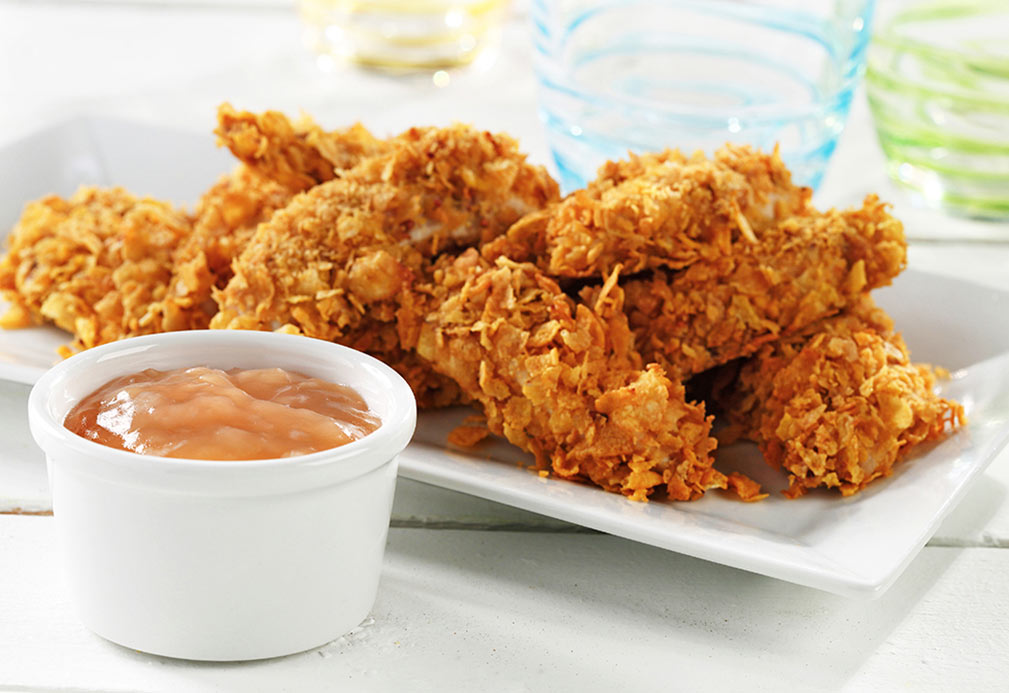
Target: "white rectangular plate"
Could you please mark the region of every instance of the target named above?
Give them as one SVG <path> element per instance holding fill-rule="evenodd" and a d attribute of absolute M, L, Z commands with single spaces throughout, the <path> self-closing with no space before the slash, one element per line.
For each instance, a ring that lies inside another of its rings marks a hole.
<path fill-rule="evenodd" d="M 776 493 L 786 486 L 784 476 L 763 464 L 754 445 L 740 444 L 719 451 L 717 466 L 726 470 L 742 469 L 762 482 L 773 494 L 763 502 L 746 505 L 716 491 L 693 503 L 636 503 L 588 486 L 540 477 L 526 468 L 531 459 L 502 441 L 490 441 L 471 451 L 452 449 L 445 444 L 446 435 L 468 412 L 459 409 L 422 414 L 414 441 L 401 456 L 401 473 L 406 477 L 460 491 L 686 554 L 848 596 L 875 597 L 888 588 L 936 530 L 941 520 L 1009 440 L 1009 294 L 965 282 L 909 271 L 891 287 L 875 292 L 879 303 L 890 312 L 918 360 L 940 364 L 957 372 L 942 391 L 965 405 L 970 423 L 963 431 L 901 463 L 891 477 L 850 498 L 818 491 L 791 502 Z M 212 137 L 97 119 L 72 121 L 0 151 L 0 178 L 19 181 L 16 190 L 5 189 L 0 197 L 0 221 L 5 234 L 26 200 L 49 192 L 70 193 L 79 183 L 118 184 L 140 193 L 189 203 L 231 164 L 212 146 Z M 52 327 L 0 332 L 0 377 L 30 384 L 56 359 L 55 350 L 68 336 Z"/>

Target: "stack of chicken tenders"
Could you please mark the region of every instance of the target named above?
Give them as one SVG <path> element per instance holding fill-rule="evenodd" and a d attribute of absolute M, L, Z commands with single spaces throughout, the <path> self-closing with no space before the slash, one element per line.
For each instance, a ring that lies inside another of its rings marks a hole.
<path fill-rule="evenodd" d="M 902 226 L 873 195 L 858 209 L 820 212 L 810 205 L 810 190 L 795 185 L 778 155 L 729 144 L 709 158 L 672 150 L 605 164 L 590 185 L 563 198 L 545 168 L 529 164 L 512 138 L 463 126 L 412 129 L 383 141 L 359 126 L 328 132 L 306 117 L 294 123 L 279 112 L 242 113 L 225 104 L 219 108 L 217 135 L 241 163 L 203 195 L 192 212 L 114 189 L 83 188 L 68 200 L 52 196 L 28 204 L 0 261 L 0 287 L 11 306 L 0 325 L 8 329 L 49 322 L 74 334 L 66 354 L 134 335 L 199 328 L 277 330 L 334 341 L 372 354 L 398 370 L 411 385 L 422 409 L 472 403 L 483 415 L 450 435 L 455 445 L 476 445 L 489 431 L 534 454 L 539 473 L 592 483 L 635 499 L 695 500 L 712 488 L 732 490 L 745 501 L 763 499 L 759 485 L 741 473 L 716 468 L 712 410 L 726 425 L 719 439 L 745 438 L 757 442 L 767 462 L 789 475 L 788 497 L 822 486 L 850 495 L 891 471 L 917 444 L 942 437 L 965 423 L 962 406 L 936 395 L 933 368 L 913 363 L 891 320 L 871 299 L 870 290 L 889 284 L 907 263 Z M 684 383 L 705 372 L 704 401 L 688 401 Z"/>

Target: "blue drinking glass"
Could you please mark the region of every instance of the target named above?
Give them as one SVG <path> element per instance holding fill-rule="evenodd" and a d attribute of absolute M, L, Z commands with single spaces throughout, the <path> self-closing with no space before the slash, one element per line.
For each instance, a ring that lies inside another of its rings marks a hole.
<path fill-rule="evenodd" d="M 710 153 L 727 142 L 748 143 L 770 152 L 777 144 L 797 183 L 817 187 L 845 123 L 855 87 L 864 69 L 874 0 L 532 0 L 532 16 L 540 110 L 564 189 L 583 187 L 604 160 L 625 158 L 628 151 L 645 152 L 677 147 L 688 153 L 699 149 Z"/>

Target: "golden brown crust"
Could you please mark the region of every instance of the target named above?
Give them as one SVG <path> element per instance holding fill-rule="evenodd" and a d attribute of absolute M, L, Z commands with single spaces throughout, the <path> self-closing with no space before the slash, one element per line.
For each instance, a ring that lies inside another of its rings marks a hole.
<path fill-rule="evenodd" d="M 162 306 L 172 274 L 175 249 L 191 232 L 191 220 L 165 203 L 149 199 L 139 199 L 120 188 L 108 189 L 82 188 L 66 201 L 53 195 L 29 204 L 8 238 L 8 251 L 0 260 L 0 288 L 13 307 L 3 327 L 23 326 L 33 321 L 49 321 L 74 334 L 73 351 L 128 337 L 167 330 Z"/>
<path fill-rule="evenodd" d="M 766 345 L 743 364 L 735 378 L 725 375 L 715 394 L 738 433 L 758 443 L 768 464 L 787 470 L 791 484 L 785 494 L 793 498 L 818 485 L 837 489 L 844 495 L 855 493 L 877 478 L 889 475 L 895 463 L 921 442 L 937 439 L 966 422 L 962 406 L 936 395 L 931 367 L 912 364 L 902 339 L 892 332 L 892 320 L 866 296 L 844 313 L 816 323 L 801 334 Z"/>
<path fill-rule="evenodd" d="M 608 275 L 619 263 L 627 274 L 655 268 L 680 269 L 700 259 L 728 254 L 736 241 L 749 238 L 781 218 L 806 212 L 810 191 L 795 186 L 777 153 L 767 155 L 743 146 L 728 145 L 709 160 L 699 153 L 689 158 L 674 150 L 656 155 L 633 156 L 627 161 L 603 165 L 598 178 L 585 189 L 577 191 L 546 211 L 535 212 L 515 224 L 506 235 L 483 249 L 488 260 L 501 256 L 535 263 L 548 275 L 560 277 L 597 277 Z"/>
<path fill-rule="evenodd" d="M 511 138 L 457 126 L 450 128 L 413 129 L 392 140 L 384 153 L 366 160 L 337 178 L 302 193 L 260 226 L 233 264 L 234 278 L 215 295 L 220 310 L 210 323 L 214 328 L 277 329 L 287 325 L 307 335 L 347 344 L 381 357 L 407 377 L 423 405 L 437 406 L 460 400 L 460 390 L 398 344 L 400 314 L 413 284 L 430 273 L 431 262 L 441 254 L 502 234 L 520 215 L 557 197 L 556 186 L 542 168 L 528 165 Z"/>
<path fill-rule="evenodd" d="M 422 249 L 426 240 L 429 244 L 424 253 L 432 255 L 454 248 L 465 248 L 477 243 L 485 243 L 502 234 L 525 214 L 538 210 L 559 199 L 558 186 L 542 166 L 531 165 L 510 136 L 481 131 L 461 124 L 444 128 L 412 128 L 388 141 L 388 149 L 380 155 L 364 160 L 352 170 L 340 174 L 344 179 L 365 183 L 382 183 L 411 190 L 422 197 L 423 215 L 410 231 L 410 242 Z"/>
<path fill-rule="evenodd" d="M 173 277 L 163 304 L 165 328 L 170 330 L 206 328 L 218 309 L 212 295 L 214 289 L 223 289 L 232 276 L 231 264 L 252 237 L 258 224 L 270 218 L 275 211 L 286 206 L 293 194 L 288 188 L 260 176 L 243 164 L 232 173 L 224 176 L 201 197 L 196 207 L 192 233 L 183 240 L 174 257 Z"/>
<path fill-rule="evenodd" d="M 332 340 L 359 324 L 367 314 L 382 321 L 392 321 L 397 306 L 396 298 L 423 264 L 423 254 L 405 242 L 410 226 L 420 213 L 417 199 L 403 190 L 382 184 L 362 185 L 343 180 L 333 180 L 299 195 L 260 226 L 233 264 L 234 276 L 224 289 L 215 293 L 220 310 L 211 323 L 214 328 L 275 329 L 290 322 L 310 336 Z"/>
<path fill-rule="evenodd" d="M 538 466 L 564 478 L 586 480 L 642 501 L 660 487 L 673 499 L 690 500 L 712 487 L 725 488 L 726 478 L 710 466 L 714 444 L 703 406 L 685 402 L 682 384 L 668 379 L 657 365 L 641 371 L 620 306 L 621 292 L 615 283 L 594 309 L 571 301 L 554 282 L 531 265 L 500 258 L 492 265 L 471 249 L 436 274 L 432 303 L 418 334 L 417 352 L 482 405 L 489 429 L 535 455 Z"/>
<path fill-rule="evenodd" d="M 637 346 L 646 362 L 656 362 L 685 378 L 752 352 L 783 335 L 788 335 L 855 302 L 866 291 L 888 284 L 906 265 L 906 247 L 901 223 L 889 215 L 875 196 L 869 196 L 860 209 L 794 217 L 762 230 L 756 242 L 737 241 L 731 253 L 697 261 L 677 274 L 660 270 L 647 277 L 629 279 L 621 283 L 627 295 L 626 308 Z M 587 301 L 598 290 L 591 288 L 584 291 Z"/>
<path fill-rule="evenodd" d="M 237 110 L 225 102 L 218 108 L 218 126 L 215 131 L 220 145 L 227 146 L 238 159 L 265 178 L 276 182 L 296 192 L 335 178 L 338 170 L 351 168 L 365 158 L 381 152 L 386 145 L 358 124 L 344 130 L 326 132 L 306 116 L 294 124 L 282 112 L 266 111 L 260 114 Z"/>

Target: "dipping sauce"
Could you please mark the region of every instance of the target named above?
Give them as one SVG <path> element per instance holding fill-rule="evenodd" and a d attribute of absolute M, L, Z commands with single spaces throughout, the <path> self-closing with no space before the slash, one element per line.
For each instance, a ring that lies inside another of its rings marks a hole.
<path fill-rule="evenodd" d="M 223 370 L 201 367 L 165 371 L 149 370 L 115 379 L 83 399 L 65 418 L 63 426 L 80 436 L 107 446 L 147 455 L 208 460 L 245 460 L 278 458 L 307 454 L 340 446 L 366 436 L 382 424 L 354 389 L 278 368 Z"/>

